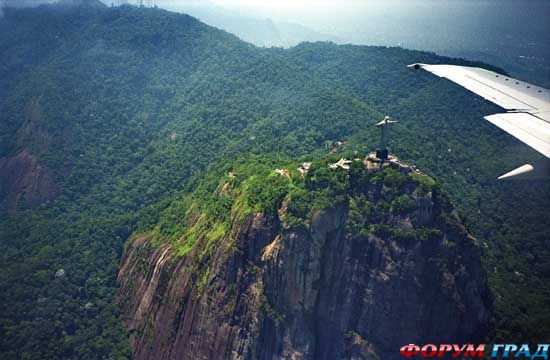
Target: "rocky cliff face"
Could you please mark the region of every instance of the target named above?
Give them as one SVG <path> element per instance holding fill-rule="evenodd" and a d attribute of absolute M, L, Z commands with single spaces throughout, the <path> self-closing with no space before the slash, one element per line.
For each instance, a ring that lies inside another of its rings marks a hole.
<path fill-rule="evenodd" d="M 49 134 L 44 125 L 44 115 L 40 98 L 33 98 L 27 102 L 21 115 L 24 119 L 23 124 L 15 134 L 15 142 L 20 150 L 12 155 L 0 156 L 0 211 L 5 210 L 12 212 L 19 206 L 34 207 L 55 199 L 61 191 L 56 174 L 38 160 L 37 154 L 45 154 L 52 143 L 59 141 Z"/>
<path fill-rule="evenodd" d="M 36 158 L 27 151 L 23 150 L 16 155 L 7 157 L 0 157 L 0 210 L 15 211 L 16 207 L 22 204 L 29 207 L 33 207 L 56 198 L 60 191 L 53 174 L 49 169 L 39 163 Z"/>
<path fill-rule="evenodd" d="M 198 190 L 201 195 L 188 195 L 164 213 L 169 224 L 181 224 L 179 232 L 163 223 L 149 233 L 136 235 L 126 248 L 119 275 L 120 289 L 118 297 L 131 338 L 135 359 L 400 359 L 399 347 L 411 343 L 457 343 L 480 340 L 491 330 L 492 304 L 476 241 L 468 234 L 446 199 L 431 179 L 416 173 L 404 174 L 392 169 L 368 170 L 357 160 L 349 169 L 326 169 L 326 161 L 314 164 L 304 178 L 288 170 L 273 172 L 266 163 L 260 170 L 233 169 L 218 182 L 209 197 L 207 187 Z M 225 211 L 209 213 L 205 209 L 205 204 L 226 203 Z"/>

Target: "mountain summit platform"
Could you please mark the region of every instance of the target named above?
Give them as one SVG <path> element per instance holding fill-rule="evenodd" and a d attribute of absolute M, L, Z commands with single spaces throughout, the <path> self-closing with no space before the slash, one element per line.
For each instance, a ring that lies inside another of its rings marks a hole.
<path fill-rule="evenodd" d="M 392 154 L 388 154 L 388 159 L 381 159 L 377 157 L 374 151 L 367 156 L 363 162 L 366 168 L 371 171 L 377 171 L 382 170 L 387 167 L 390 167 L 399 171 L 403 173 L 408 173 L 412 172 L 421 173 L 416 167 L 415 165 L 410 164 L 406 164 L 400 161 L 398 157 Z"/>

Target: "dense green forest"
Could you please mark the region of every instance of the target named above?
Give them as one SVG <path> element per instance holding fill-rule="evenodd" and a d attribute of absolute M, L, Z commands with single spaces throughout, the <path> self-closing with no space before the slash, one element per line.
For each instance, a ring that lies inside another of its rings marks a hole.
<path fill-rule="evenodd" d="M 542 182 L 498 182 L 495 177 L 538 156 L 534 151 L 483 120 L 482 116 L 499 110 L 493 105 L 444 80 L 405 68 L 412 62 L 477 64 L 399 48 L 307 43 L 288 49 L 254 47 L 230 34 L 205 25 L 191 17 L 162 10 L 125 6 L 112 8 L 100 6 L 65 7 L 45 6 L 22 10 L 6 9 L 0 21 L 0 158 L 10 159 L 25 150 L 53 174 L 60 196 L 39 206 L 30 206 L 22 195 L 15 209 L 4 209 L 0 216 L 0 357 L 4 359 L 125 359 L 131 353 L 114 303 L 117 270 L 124 242 L 134 232 L 152 228 L 177 194 L 191 190 L 208 166 L 223 168 L 226 161 L 247 153 L 314 159 L 325 155 L 333 141 L 347 141 L 342 153 L 365 152 L 376 148 L 378 133 L 373 124 L 388 114 L 401 122 L 392 130 L 391 151 L 441 181 L 473 234 L 482 242 L 486 266 L 495 298 L 497 323 L 495 342 L 545 341 L 550 330 L 550 226 L 548 207 L 550 185 Z"/>

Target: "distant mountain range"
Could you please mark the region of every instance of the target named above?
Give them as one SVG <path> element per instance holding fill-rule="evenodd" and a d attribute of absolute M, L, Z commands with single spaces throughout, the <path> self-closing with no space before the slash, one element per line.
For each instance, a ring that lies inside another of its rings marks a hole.
<path fill-rule="evenodd" d="M 491 63 L 507 70 L 511 75 L 544 87 L 550 87 L 550 49 L 547 39 L 548 30 L 547 19 L 550 14 L 550 3 L 536 0 L 523 2 L 513 0 L 503 1 L 415 1 L 374 2 L 372 7 L 359 3 L 355 4 L 356 11 L 351 11 L 349 4 L 341 7 L 348 13 L 344 16 L 336 11 L 314 21 L 309 20 L 307 14 L 297 14 L 290 22 L 252 11 L 243 12 L 234 7 L 222 7 L 212 2 L 191 0 L 174 2 L 159 0 L 153 3 L 171 10 L 189 14 L 210 25 L 227 31 L 254 45 L 268 47 L 290 47 L 305 41 L 330 41 L 341 44 L 346 43 L 369 45 L 394 46 L 435 52 L 442 55 L 459 57 Z M 0 0 L 0 4 L 16 7 L 34 6 L 45 3 L 51 3 L 56 0 Z M 126 3 L 139 4 L 139 0 L 102 0 L 105 5 Z M 87 0 L 64 0 L 65 3 L 83 3 Z"/>
<path fill-rule="evenodd" d="M 293 22 L 275 21 L 268 18 L 264 19 L 238 14 L 205 1 L 199 4 L 195 2 L 183 3 L 176 5 L 168 6 L 169 9 L 191 15 L 210 25 L 232 33 L 244 40 L 258 46 L 269 47 L 273 46 L 284 47 L 294 46 L 305 41 L 327 41 L 340 42 L 339 38 L 335 36 L 318 32 L 310 28 Z M 101 0 L 0 0 L 0 7 L 12 7 L 16 8 L 35 7 L 44 4 L 79 5 L 84 4 L 96 6 L 107 6 L 118 3 L 117 1 Z M 139 1 L 123 1 L 122 4 L 139 4 Z"/>
<path fill-rule="evenodd" d="M 234 13 L 229 10 L 206 3 L 201 5 L 193 5 L 174 7 L 173 10 L 186 13 L 196 17 L 207 24 L 224 30 L 234 34 L 243 40 L 251 43 L 257 46 L 269 47 L 273 46 L 286 47 L 294 46 L 302 42 L 327 41 L 340 42 L 341 40 L 336 36 L 318 32 L 308 27 L 295 23 L 289 22 L 277 21 L 267 18 L 263 19 Z"/>

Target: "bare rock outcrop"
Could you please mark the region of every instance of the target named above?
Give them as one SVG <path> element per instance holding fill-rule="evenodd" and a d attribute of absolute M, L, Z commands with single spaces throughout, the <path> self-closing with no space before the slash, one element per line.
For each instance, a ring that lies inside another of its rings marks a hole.
<path fill-rule="evenodd" d="M 357 183 L 361 191 L 350 189 L 346 197 L 323 209 L 311 211 L 302 225 L 288 224 L 286 215 L 293 200 L 287 195 L 275 212 L 252 212 L 241 219 L 233 204 L 229 230 L 212 246 L 211 235 L 199 238 L 192 249 L 184 255 L 176 251 L 174 243 L 158 241 L 150 234 L 136 236 L 126 249 L 119 274 L 120 289 L 118 297 L 129 331 L 135 359 L 400 359 L 399 347 L 411 343 L 458 343 L 481 340 L 491 331 L 492 299 L 480 260 L 480 251 L 475 239 L 469 235 L 446 199 L 438 190 L 421 191 L 422 185 L 412 180 L 398 185 Z"/>
<path fill-rule="evenodd" d="M 61 192 L 57 174 L 49 168 L 39 159 L 41 155 L 48 154 L 49 149 L 52 144 L 58 145 L 64 141 L 62 136 L 56 138 L 49 133 L 46 128 L 44 111 L 39 97 L 34 97 L 27 101 L 21 115 L 25 119 L 15 135 L 16 151 L 12 154 L 0 157 L 0 211 L 5 210 L 13 213 L 19 206 L 28 207 L 34 207 L 48 202 L 56 198 Z"/>
<path fill-rule="evenodd" d="M 54 199 L 59 194 L 60 190 L 51 171 L 39 163 L 36 158 L 27 151 L 23 150 L 14 156 L 0 158 L 0 209 L 4 209 L 9 211 L 13 211 L 20 205 L 33 207 Z"/>

